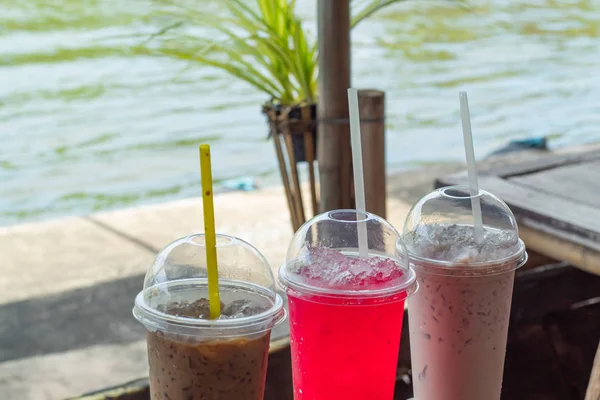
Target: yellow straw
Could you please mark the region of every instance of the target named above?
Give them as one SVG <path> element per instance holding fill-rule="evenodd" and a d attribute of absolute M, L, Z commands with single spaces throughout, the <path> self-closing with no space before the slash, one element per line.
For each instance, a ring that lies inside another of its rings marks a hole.
<path fill-rule="evenodd" d="M 203 199 L 205 234 L 205 239 L 207 263 L 210 312 L 211 319 L 218 319 L 221 313 L 220 304 L 220 299 L 218 279 L 217 257 L 216 248 L 216 239 L 213 198 L 211 164 L 210 145 L 204 144 L 199 147 L 200 153 L 201 181 L 203 194 Z"/>

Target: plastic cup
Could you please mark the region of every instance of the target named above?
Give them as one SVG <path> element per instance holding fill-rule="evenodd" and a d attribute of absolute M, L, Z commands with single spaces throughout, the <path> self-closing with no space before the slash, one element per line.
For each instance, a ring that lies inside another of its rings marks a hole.
<path fill-rule="evenodd" d="M 254 247 L 240 239 L 225 235 L 217 234 L 217 250 L 222 316 L 215 320 L 209 320 L 207 271 L 204 235 L 200 234 L 178 239 L 161 251 L 146 274 L 143 291 L 136 296 L 133 314 L 146 327 L 150 376 L 150 390 L 152 400 L 182 399 L 263 400 L 271 329 L 285 318 L 282 298 L 276 293 L 274 278 L 267 261 Z"/>
<path fill-rule="evenodd" d="M 519 239 L 517 223 L 511 211 L 503 201 L 488 192 L 480 190 L 478 196 L 481 204 L 484 233 L 483 241 L 475 240 L 470 191 L 468 186 L 454 186 L 437 190 L 424 197 L 414 205 L 407 218 L 404 229 L 404 240 L 408 249 L 411 264 L 416 272 L 419 289 L 408 301 L 412 368 L 414 395 L 416 400 L 499 400 L 500 398 L 515 270 L 526 262 L 527 256 L 523 242 Z"/>
<path fill-rule="evenodd" d="M 289 305 L 292 364 L 294 395 L 295 400 L 333 399 L 355 400 L 389 400 L 393 398 L 405 300 L 414 290 L 415 275 L 408 265 L 406 250 L 397 231 L 385 220 L 372 214 L 348 210 L 337 210 L 318 215 L 303 225 L 294 236 L 287 253 L 286 262 L 280 267 L 279 281 L 287 290 Z M 368 247 L 367 257 L 358 257 L 357 228 L 359 224 L 366 224 Z"/>

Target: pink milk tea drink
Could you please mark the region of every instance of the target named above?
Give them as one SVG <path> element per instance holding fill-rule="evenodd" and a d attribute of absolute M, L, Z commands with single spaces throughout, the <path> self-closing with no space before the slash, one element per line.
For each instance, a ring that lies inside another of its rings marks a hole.
<path fill-rule="evenodd" d="M 483 229 L 477 237 L 471 207 L 472 198 L 468 186 L 455 186 L 440 189 L 428 194 L 414 205 L 406 220 L 403 236 L 408 250 L 411 264 L 416 271 L 419 289 L 408 301 L 413 384 L 415 400 L 500 400 L 502 380 L 515 270 L 526 262 L 525 244 L 519 239 L 516 220 L 507 205 L 494 195 L 482 190 L 477 195 L 482 211 Z"/>
<path fill-rule="evenodd" d="M 295 235 L 288 250 L 286 262 L 280 267 L 279 282 L 288 290 L 294 396 L 295 400 L 391 400 L 393 396 L 405 300 L 414 290 L 415 275 L 408 265 L 407 252 L 398 232 L 385 220 L 374 215 L 353 210 L 336 210 L 316 216 L 301 227 Z M 359 251 L 357 236 L 360 228 L 364 228 L 367 247 L 363 252 Z"/>

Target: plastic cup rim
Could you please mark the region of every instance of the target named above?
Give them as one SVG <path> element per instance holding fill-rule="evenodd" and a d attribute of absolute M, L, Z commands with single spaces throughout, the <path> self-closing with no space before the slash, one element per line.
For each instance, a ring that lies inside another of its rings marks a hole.
<path fill-rule="evenodd" d="M 231 235 L 219 233 L 216 233 L 216 240 L 215 247 L 219 248 L 222 247 L 226 247 L 236 243 L 237 241 L 242 242 L 245 244 L 249 244 L 241 239 Z M 200 238 L 204 238 L 206 237 L 205 233 L 194 233 L 196 234 L 191 234 L 180 239 L 184 239 L 188 242 L 196 246 L 205 247 L 205 243 L 198 242 L 194 239 Z M 224 239 L 224 241 L 219 242 L 219 239 Z"/>
<path fill-rule="evenodd" d="M 473 195 L 470 193 L 471 188 L 467 185 L 452 185 L 450 186 L 445 186 L 436 190 L 444 196 L 453 199 L 457 199 L 464 200 L 468 199 L 479 198 L 483 196 L 486 192 L 479 188 L 477 194 Z M 466 194 L 463 196 L 459 196 L 447 193 L 447 191 L 456 190 L 460 190 L 465 190 Z"/>
<path fill-rule="evenodd" d="M 481 261 L 469 263 L 463 262 L 456 262 L 433 259 L 420 256 L 408 250 L 408 255 L 410 264 L 431 264 L 438 268 L 450 270 L 457 270 L 461 269 L 478 270 L 486 269 L 506 265 L 514 264 L 517 266 L 513 269 L 516 269 L 524 265 L 528 258 L 524 242 L 520 238 L 518 239 L 519 249 L 512 255 L 499 259 L 488 261 Z"/>
<path fill-rule="evenodd" d="M 236 286 L 255 290 L 269 298 L 273 301 L 272 306 L 266 311 L 253 315 L 245 317 L 228 319 L 219 319 L 215 320 L 173 316 L 159 311 L 149 306 L 144 299 L 145 295 L 150 291 L 165 286 L 184 283 L 199 282 L 203 284 L 208 282 L 207 278 L 189 278 L 159 283 L 144 289 L 136 295 L 133 311 L 134 316 L 138 321 L 147 326 L 152 325 L 165 324 L 190 328 L 207 329 L 235 329 L 246 328 L 263 323 L 270 322 L 275 326 L 284 320 L 286 315 L 284 308 L 282 297 L 276 292 L 258 285 L 246 282 L 235 280 L 228 280 L 224 279 L 220 280 L 220 286 L 227 283 L 232 283 Z"/>
<path fill-rule="evenodd" d="M 416 274 L 413 268 L 409 266 L 404 271 L 406 277 L 408 273 L 408 277 L 401 282 L 395 285 L 378 289 L 357 290 L 347 289 L 334 289 L 323 287 L 319 287 L 290 279 L 286 266 L 288 264 L 284 263 L 280 266 L 278 279 L 280 286 L 300 293 L 313 295 L 330 298 L 343 299 L 350 299 L 354 300 L 361 299 L 373 299 L 389 297 L 405 292 L 408 298 L 416 289 Z"/>
<path fill-rule="evenodd" d="M 362 211 L 354 209 L 337 209 L 326 212 L 327 218 L 332 221 L 343 223 L 355 223 L 366 222 L 371 220 L 376 219 L 376 215 L 372 213 L 366 211 Z M 335 218 L 334 215 L 337 214 L 341 214 L 343 213 L 353 213 L 357 218 L 353 220 L 351 219 L 348 220 Z"/>

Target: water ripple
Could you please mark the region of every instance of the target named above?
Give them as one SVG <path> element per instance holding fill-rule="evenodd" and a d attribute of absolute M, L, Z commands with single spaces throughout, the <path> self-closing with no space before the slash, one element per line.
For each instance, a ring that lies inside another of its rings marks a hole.
<path fill-rule="evenodd" d="M 0 225 L 67 214 L 84 214 L 92 211 L 198 195 L 197 144 L 207 141 L 213 145 L 214 176 L 218 180 L 243 175 L 260 176 L 263 183 L 278 182 L 277 165 L 272 143 L 265 140 L 267 127 L 259 106 L 268 98 L 216 70 L 191 68 L 183 62 L 153 57 L 135 46 L 157 27 L 155 19 L 145 17 L 153 8 L 151 0 L 0 0 Z M 457 90 L 469 90 L 477 155 L 481 157 L 511 139 L 548 134 L 554 147 L 600 140 L 600 53 L 597 46 L 600 33 L 600 0 L 471 0 L 460 4 L 447 1 L 403 2 L 373 17 L 353 32 L 353 83 L 358 87 L 385 88 L 387 98 L 387 158 L 390 169 L 407 168 L 443 161 L 462 160 L 463 154 L 458 115 Z M 315 32 L 314 0 L 298 0 L 298 6 L 311 31 Z M 219 9 L 219 0 L 203 0 L 203 6 Z"/>

